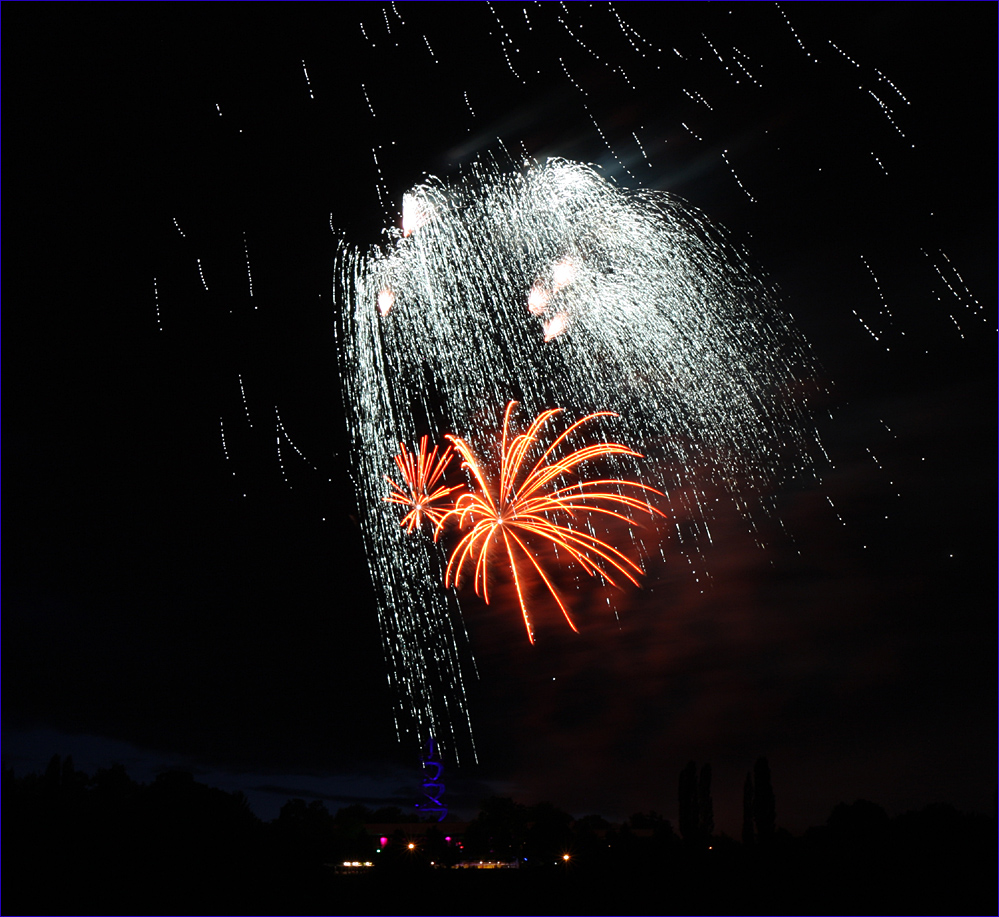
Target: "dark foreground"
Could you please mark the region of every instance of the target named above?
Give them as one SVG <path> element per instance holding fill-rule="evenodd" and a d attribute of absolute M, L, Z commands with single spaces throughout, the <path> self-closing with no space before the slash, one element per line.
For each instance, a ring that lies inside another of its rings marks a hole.
<path fill-rule="evenodd" d="M 211 863 L 184 862 L 183 856 L 124 870 L 109 862 L 85 874 L 54 870 L 4 871 L 3 914 L 258 915 L 325 914 L 357 915 L 672 914 L 938 914 L 996 914 L 995 859 L 892 862 L 890 856 L 862 860 L 840 856 L 818 861 L 791 849 L 774 856 L 743 856 L 741 849 L 715 857 L 684 857 L 638 869 L 595 869 L 580 865 L 514 870 L 388 870 L 375 867 L 365 874 L 338 875 L 328 866 L 319 871 L 273 870 L 260 862 L 253 868 L 241 868 L 231 862 L 217 873 Z"/>
<path fill-rule="evenodd" d="M 891 818 L 878 806 L 862 800 L 835 808 L 826 823 L 796 838 L 758 817 L 742 843 L 688 826 L 681 838 L 661 816 L 635 814 L 625 825 L 613 826 L 594 816 L 575 819 L 548 803 L 525 807 L 503 798 L 487 799 L 476 819 L 465 825 L 390 823 L 357 806 L 332 815 L 317 801 L 289 800 L 276 820 L 265 825 L 251 813 L 244 797 L 198 784 L 189 774 L 166 773 L 149 786 L 133 783 L 120 767 L 87 778 L 56 757 L 44 775 L 19 778 L 4 771 L 2 915 L 665 915 L 847 915 L 996 915 L 996 822 L 993 816 L 967 814 L 939 805 Z M 515 869 L 440 868 L 478 857 L 518 863 Z M 345 874 L 343 860 L 372 862 Z"/>

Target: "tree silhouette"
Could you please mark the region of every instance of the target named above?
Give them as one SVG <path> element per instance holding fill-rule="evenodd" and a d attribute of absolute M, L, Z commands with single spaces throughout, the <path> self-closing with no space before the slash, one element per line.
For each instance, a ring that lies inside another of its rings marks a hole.
<path fill-rule="evenodd" d="M 757 836 L 761 844 L 767 844 L 773 840 L 776 829 L 776 813 L 775 798 L 772 786 L 770 767 L 766 757 L 759 757 L 755 763 L 754 768 L 755 786 L 754 790 L 753 813 Z"/>
<path fill-rule="evenodd" d="M 527 816 L 528 827 L 524 847 L 524 856 L 531 861 L 544 863 L 555 862 L 570 848 L 570 827 L 572 823 L 572 816 L 548 802 L 541 802 L 528 809 Z"/>
<path fill-rule="evenodd" d="M 322 862 L 327 855 L 332 842 L 333 819 L 324 804 L 319 800 L 314 800 L 308 803 L 298 797 L 287 801 L 281 808 L 278 819 L 274 823 L 274 827 L 287 846 L 296 850 L 298 855 L 315 862 Z"/>
<path fill-rule="evenodd" d="M 864 799 L 859 799 L 851 804 L 837 803 L 826 822 L 830 838 L 838 846 L 865 851 L 872 850 L 883 845 L 889 828 L 889 818 L 887 813 L 881 806 Z"/>
<path fill-rule="evenodd" d="M 359 803 L 356 803 L 349 806 L 343 807 L 337 810 L 335 817 L 337 823 L 354 827 L 359 825 L 362 829 L 365 824 L 375 822 L 374 813 L 369 807 Z"/>
<path fill-rule="evenodd" d="M 698 832 L 700 844 L 708 844 L 714 832 L 713 803 L 711 792 L 711 782 L 712 772 L 710 764 L 702 764 L 698 785 Z"/>
<path fill-rule="evenodd" d="M 102 770 L 90 780 L 69 759 L 55 757 L 42 774 L 18 778 L 4 766 L 5 913 L 399 913 L 399 902 L 425 895 L 436 913 L 467 913 L 468 901 L 485 894 L 490 913 L 621 913 L 621 888 L 635 901 L 656 901 L 666 879 L 672 913 L 881 913 L 986 913 L 994 904 L 995 818 L 937 805 L 891 819 L 879 805 L 863 800 L 836 805 L 825 824 L 796 839 L 777 827 L 768 760 L 759 758 L 743 786 L 743 842 L 764 841 L 746 857 L 723 836 L 713 839 L 710 856 L 703 849 L 712 834 L 711 766 L 690 762 L 679 775 L 684 844 L 657 812 L 637 813 L 618 827 L 595 815 L 574 821 L 551 802 L 525 806 L 503 797 L 488 798 L 465 834 L 463 851 L 435 825 L 421 838 L 410 837 L 402 823 L 379 857 L 364 825 L 375 816 L 398 816 L 400 810 L 348 806 L 332 817 L 320 800 L 290 799 L 273 822 L 264 826 L 250 811 L 245 796 L 199 784 L 189 772 L 165 772 L 149 785 L 132 782 L 121 765 Z M 521 871 L 445 873 L 433 868 L 470 858 L 520 860 Z M 347 860 L 373 860 L 369 881 L 341 874 L 334 865 Z M 546 907 L 542 891 L 559 904 Z"/>
<path fill-rule="evenodd" d="M 522 847 L 526 836 L 527 822 L 527 810 L 525 806 L 515 803 L 512 799 L 504 797 L 491 797 L 483 801 L 480 813 L 468 826 L 465 835 L 465 845 L 469 853 L 475 856 L 503 859 L 510 859 L 518 855 Z"/>
<path fill-rule="evenodd" d="M 50 760 L 42 779 L 42 784 L 47 790 L 54 790 L 60 786 L 61 781 L 62 767 L 60 755 L 55 754 Z"/>
<path fill-rule="evenodd" d="M 755 843 L 754 820 L 754 791 L 752 770 L 746 774 L 743 791 L 742 843 L 746 846 L 751 846 Z"/>
<path fill-rule="evenodd" d="M 713 802 L 711 792 L 711 781 L 712 773 L 710 764 L 704 764 L 701 768 L 699 777 L 696 762 L 690 761 L 681 772 L 679 780 L 679 828 L 685 842 L 698 846 L 707 846 L 714 831 Z"/>
<path fill-rule="evenodd" d="M 678 791 L 678 813 L 679 829 L 684 841 L 690 844 L 696 842 L 699 827 L 698 816 L 697 771 L 695 761 L 690 761 L 680 773 Z"/>

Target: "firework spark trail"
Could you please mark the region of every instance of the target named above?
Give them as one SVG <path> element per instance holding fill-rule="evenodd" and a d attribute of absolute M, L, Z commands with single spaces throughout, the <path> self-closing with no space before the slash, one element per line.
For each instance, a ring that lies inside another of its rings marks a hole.
<path fill-rule="evenodd" d="M 276 430 L 279 452 L 282 437 L 287 443 L 306 464 L 315 471 L 319 471 L 317 467 L 299 448 L 291 438 L 280 416 L 277 406 L 274 407 L 276 422 Z"/>
<path fill-rule="evenodd" d="M 614 456 L 611 475 L 637 477 L 671 496 L 672 508 L 705 534 L 709 520 L 701 491 L 713 485 L 729 492 L 739 509 L 750 514 L 753 492 L 761 499 L 775 479 L 813 470 L 814 435 L 796 391 L 813 378 L 807 348 L 732 246 L 697 212 L 660 193 L 621 191 L 590 168 L 561 159 L 517 170 L 481 164 L 450 186 L 432 179 L 410 192 L 408 207 L 420 219 L 386 247 L 363 252 L 342 245 L 338 267 L 338 301 L 345 303 L 351 427 L 359 468 L 362 525 L 394 684 L 401 686 L 423 737 L 432 732 L 454 743 L 467 728 L 457 610 L 440 585 L 441 557 L 407 540 L 396 515 L 383 501 L 386 473 L 392 470 L 399 440 L 451 432 L 485 455 L 490 444 L 481 437 L 497 407 L 515 398 L 537 412 L 556 403 L 576 415 L 607 408 L 621 415 L 615 436 L 640 445 L 648 459 L 639 470 L 629 455 Z M 641 559 L 660 549 L 632 534 Z M 560 315 L 564 332 L 546 341 L 545 327 Z M 377 308 L 385 289 L 393 292 L 391 311 Z M 440 685 L 456 687 L 444 698 Z"/>
<path fill-rule="evenodd" d="M 159 331 L 163 330 L 159 301 L 159 291 L 156 278 L 154 276 L 153 281 L 154 302 L 157 327 Z"/>
<path fill-rule="evenodd" d="M 567 483 L 566 478 L 581 464 L 615 455 L 642 456 L 622 444 L 606 442 L 578 448 L 561 458 L 554 457 L 559 445 L 587 422 L 613 413 L 600 411 L 578 420 L 554 440 L 526 474 L 523 467 L 529 453 L 539 446 L 541 431 L 560 410 L 552 408 L 539 414 L 524 433 L 510 437 L 510 417 L 517 403 L 510 401 L 504 415 L 498 473 L 491 481 L 473 447 L 460 437 L 448 436 L 478 488 L 458 496 L 449 512 L 440 516 L 434 536 L 438 536 L 450 517 L 456 517 L 462 530 L 471 521 L 472 527 L 453 550 L 445 574 L 445 583 L 457 586 L 466 563 L 474 558 L 474 589 L 488 604 L 488 552 L 492 543 L 502 538 L 530 643 L 536 642 L 522 586 L 523 575 L 513 545 L 536 571 L 573 631 L 579 632 L 553 582 L 537 559 L 539 548 L 547 542 L 557 560 L 559 547 L 588 573 L 618 586 L 610 567 L 637 586 L 642 569 L 612 545 L 577 527 L 579 518 L 598 513 L 635 525 L 630 516 L 623 515 L 616 509 L 643 510 L 665 518 L 665 514 L 646 502 L 620 492 L 627 486 L 646 494 L 665 495 L 639 482 L 608 478 Z"/>
<path fill-rule="evenodd" d="M 406 507 L 407 511 L 400 524 L 409 532 L 413 532 L 425 517 L 437 527 L 443 522 L 451 505 L 447 498 L 460 487 L 456 486 L 446 487 L 440 482 L 453 454 L 450 446 L 438 457 L 438 446 L 427 452 L 427 437 L 423 436 L 415 454 L 408 451 L 404 443 L 399 444 L 400 453 L 394 459 L 403 481 L 402 486 L 385 474 L 391 492 L 383 501 Z"/>
<path fill-rule="evenodd" d="M 424 57 L 429 40 L 443 68 L 466 66 L 454 44 L 448 42 L 440 24 L 482 38 L 482 66 L 493 70 L 498 92 L 540 88 L 556 79 L 581 93 L 584 133 L 607 150 L 593 149 L 585 155 L 602 160 L 613 176 L 637 174 L 633 161 L 641 155 L 651 168 L 672 134 L 682 131 L 725 154 L 718 158 L 750 201 L 763 201 L 767 192 L 752 154 L 754 146 L 778 158 L 784 151 L 775 130 L 753 130 L 732 146 L 731 119 L 741 111 L 774 102 L 783 105 L 786 87 L 803 82 L 819 93 L 847 91 L 857 117 L 867 123 L 882 121 L 888 130 L 862 132 L 860 155 L 882 175 L 896 175 L 912 149 L 900 150 L 897 139 L 913 137 L 908 98 L 901 87 L 863 56 L 846 22 L 850 17 L 812 17 L 778 4 L 769 8 L 740 4 L 721 15 L 704 10 L 691 21 L 686 13 L 656 12 L 656 27 L 666 16 L 675 48 L 658 48 L 643 33 L 649 21 L 638 7 L 609 4 L 539 4 L 530 6 L 488 3 L 450 9 L 445 20 L 419 13 L 403 22 L 397 11 L 382 7 L 381 18 L 392 15 L 392 36 L 408 36 L 388 70 L 416 73 L 438 66 Z M 621 100 L 592 75 L 607 68 L 622 76 L 629 85 L 663 94 L 659 126 L 645 134 L 619 119 Z M 461 106 L 462 116 L 469 109 L 470 87 L 460 80 L 453 93 L 413 95 L 413 122 L 407 130 L 423 130 L 446 105 Z M 372 126 L 386 150 L 385 162 L 373 164 L 374 189 L 383 208 L 391 206 L 382 169 L 390 169 L 389 150 L 405 132 L 395 120 L 383 118 Z M 500 137 L 516 146 L 523 139 L 510 134 L 520 117 L 460 148 L 464 154 Z M 675 104 L 683 92 L 699 102 L 696 122 Z M 824 178 L 835 173 L 822 150 L 816 154 Z M 387 61 L 379 54 L 376 67 L 385 69 Z M 476 117 L 486 121 L 477 101 Z M 918 260 L 918 244 L 909 254 Z M 632 147 L 640 135 L 641 151 Z M 517 76 L 509 69 L 514 60 Z"/>

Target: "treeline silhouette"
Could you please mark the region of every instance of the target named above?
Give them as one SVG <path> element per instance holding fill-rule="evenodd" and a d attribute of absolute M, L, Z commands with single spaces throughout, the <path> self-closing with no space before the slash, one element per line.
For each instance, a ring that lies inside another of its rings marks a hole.
<path fill-rule="evenodd" d="M 3 768 L 3 914 L 762 914 L 984 914 L 996 911 L 996 818 L 964 813 L 940 804 L 892 818 L 880 806 L 865 800 L 835 806 L 826 822 L 795 838 L 776 825 L 777 808 L 767 760 L 759 759 L 745 782 L 742 841 L 715 833 L 710 766 L 690 763 L 678 777 L 679 832 L 657 812 L 637 813 L 619 826 L 593 815 L 575 819 L 548 801 L 528 807 L 503 796 L 484 800 L 477 816 L 467 825 L 427 824 L 395 807 L 373 810 L 356 804 L 331 813 L 321 801 L 288 800 L 275 820 L 265 824 L 251 812 L 245 796 L 198 784 L 189 772 L 167 771 L 147 785 L 134 782 L 120 765 L 100 770 L 92 777 L 76 770 L 70 758 L 54 757 L 43 775 L 18 776 Z M 445 868 L 480 859 L 519 864 L 517 869 L 478 870 Z M 344 871 L 343 862 L 373 862 L 372 866 Z"/>

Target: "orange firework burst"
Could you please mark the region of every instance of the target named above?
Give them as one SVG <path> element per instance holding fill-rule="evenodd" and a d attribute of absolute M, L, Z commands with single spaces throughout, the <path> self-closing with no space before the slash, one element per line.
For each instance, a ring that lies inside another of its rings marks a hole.
<path fill-rule="evenodd" d="M 561 410 L 552 408 L 540 414 L 523 434 L 510 438 L 510 417 L 517 401 L 506 406 L 502 434 L 498 481 L 489 481 L 471 446 L 460 437 L 448 436 L 472 477 L 475 489 L 461 493 L 447 513 L 438 513 L 436 536 L 450 517 L 457 517 L 460 528 L 472 526 L 453 550 L 445 574 L 445 585 L 457 584 L 467 564 L 474 563 L 474 590 L 489 602 L 487 574 L 489 550 L 494 543 L 500 545 L 510 565 L 528 637 L 533 644 L 534 636 L 524 595 L 520 568 L 525 560 L 537 572 L 573 630 L 577 630 L 562 599 L 529 544 L 543 542 L 575 559 L 590 575 L 599 575 L 616 587 L 618 574 L 636 584 L 642 569 L 619 550 L 589 532 L 569 526 L 582 514 L 605 514 L 635 526 L 635 521 L 617 510 L 638 510 L 664 516 L 646 501 L 620 492 L 625 488 L 663 496 L 659 491 L 640 483 L 614 478 L 566 481 L 582 463 L 613 455 L 642 456 L 633 450 L 619 443 L 600 443 L 579 448 L 558 459 L 553 453 L 582 425 L 598 417 L 617 416 L 610 412 L 593 413 L 575 422 L 553 440 L 535 464 L 525 472 L 527 455 L 537 445 L 544 426 Z"/>
<path fill-rule="evenodd" d="M 422 436 L 418 450 L 415 454 L 408 451 L 404 443 L 399 444 L 400 451 L 395 460 L 403 481 L 401 485 L 386 475 L 386 479 L 393 491 L 383 501 L 410 508 L 400 523 L 408 532 L 412 532 L 421 522 L 424 516 L 438 527 L 454 504 L 447 498 L 460 486 L 446 487 L 439 483 L 453 455 L 452 449 L 449 445 L 438 459 L 438 446 L 427 452 L 427 436 Z"/>

